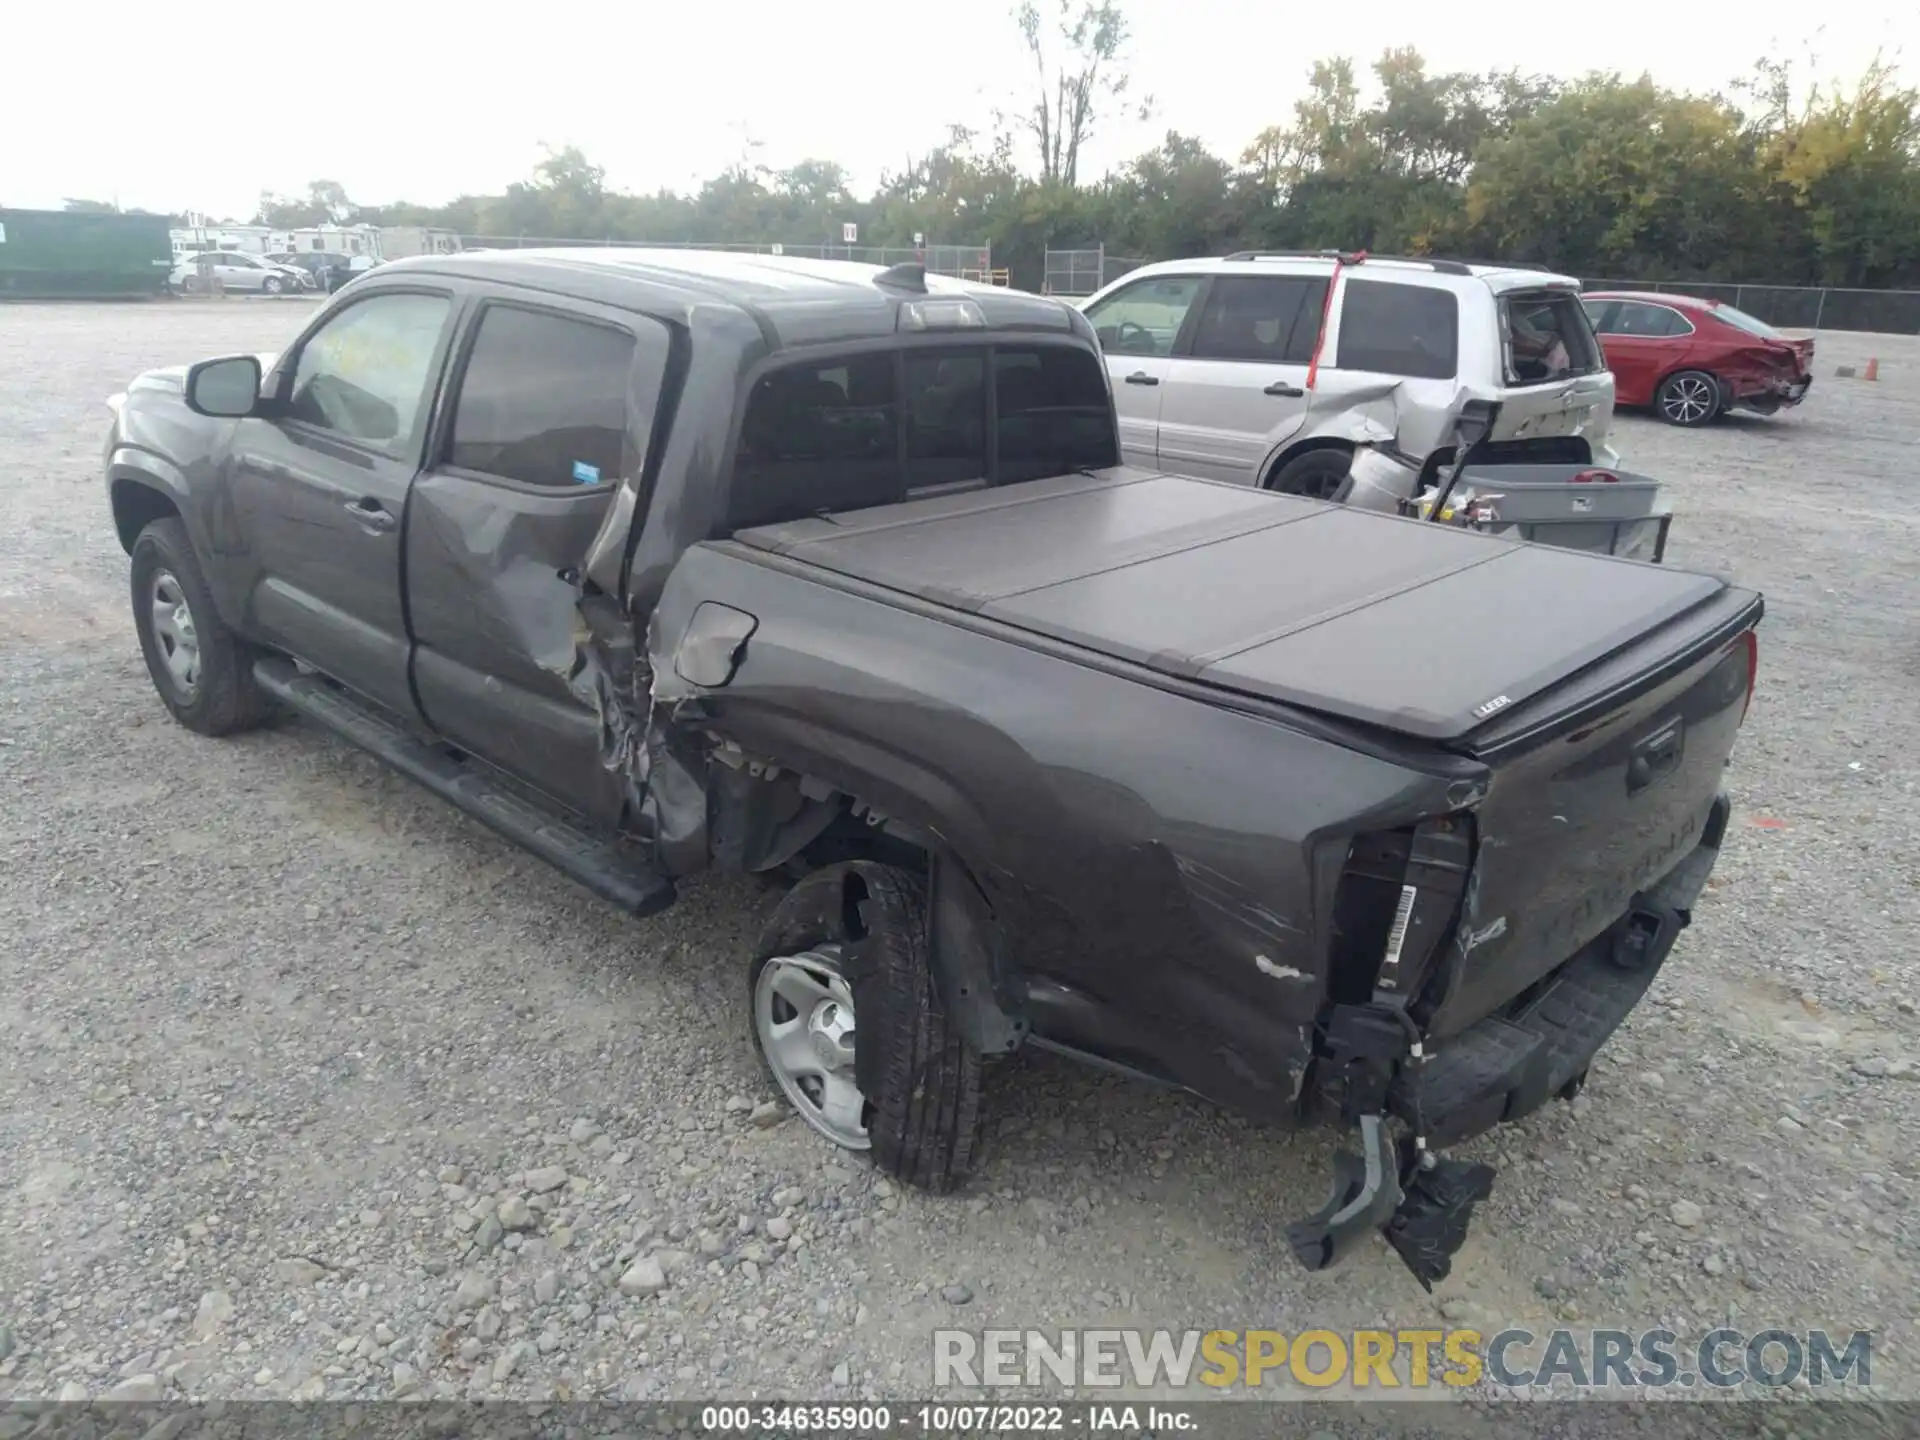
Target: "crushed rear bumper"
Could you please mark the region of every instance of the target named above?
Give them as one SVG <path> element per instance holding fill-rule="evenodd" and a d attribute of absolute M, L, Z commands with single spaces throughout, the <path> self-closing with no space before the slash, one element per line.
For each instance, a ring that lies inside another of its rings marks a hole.
<path fill-rule="evenodd" d="M 1731 811 L 1724 794 L 1714 801 L 1698 846 L 1660 881 L 1641 894 L 1623 921 L 1593 941 L 1516 1002 L 1439 1045 L 1425 1066 L 1402 1068 L 1389 1093 L 1389 1110 L 1410 1124 L 1419 1119 L 1430 1146 L 1450 1145 L 1530 1114 L 1555 1095 L 1577 1089 L 1595 1055 L 1645 995 L 1697 901 L 1716 862 Z"/>

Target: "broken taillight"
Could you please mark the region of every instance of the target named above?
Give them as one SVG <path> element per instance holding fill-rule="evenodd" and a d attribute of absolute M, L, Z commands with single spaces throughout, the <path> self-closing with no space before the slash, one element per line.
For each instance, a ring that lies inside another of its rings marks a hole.
<path fill-rule="evenodd" d="M 1750 629 L 1740 638 L 1746 652 L 1747 668 L 1747 677 L 1745 697 L 1741 717 L 1743 725 L 1751 706 L 1757 677 L 1758 655 L 1757 631 Z"/>
<path fill-rule="evenodd" d="M 1409 829 L 1367 833 L 1353 838 L 1334 902 L 1330 996 L 1338 1002 L 1359 1004 L 1384 994 L 1411 1003 L 1432 971 L 1443 938 L 1455 920 L 1474 852 L 1470 818 L 1462 814 L 1428 819 Z"/>

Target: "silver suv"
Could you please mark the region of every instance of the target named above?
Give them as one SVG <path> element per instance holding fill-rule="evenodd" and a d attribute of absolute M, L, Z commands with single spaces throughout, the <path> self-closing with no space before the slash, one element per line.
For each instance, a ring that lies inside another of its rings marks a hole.
<path fill-rule="evenodd" d="M 1221 258 L 1169 261 L 1137 269 L 1080 303 L 1099 335 L 1115 393 L 1124 457 L 1127 463 L 1384 509 L 1415 493 L 1421 473 L 1447 461 L 1442 448 L 1462 405 L 1476 399 L 1499 404 L 1490 440 L 1544 461 L 1618 463 L 1606 442 L 1614 404 L 1614 383 L 1579 297 L 1579 281 L 1543 271 L 1441 260 L 1339 255 L 1333 252 L 1241 253 Z"/>

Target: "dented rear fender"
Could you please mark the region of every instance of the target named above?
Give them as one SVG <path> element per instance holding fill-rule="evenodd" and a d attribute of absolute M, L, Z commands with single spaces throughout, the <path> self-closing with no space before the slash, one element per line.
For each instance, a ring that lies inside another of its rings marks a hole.
<path fill-rule="evenodd" d="M 1287 725 L 1274 710 L 1241 709 L 1063 647 L 993 635 L 778 558 L 723 543 L 691 549 L 668 580 L 649 633 L 651 755 L 735 747 L 751 762 L 778 766 L 886 829 L 898 828 L 962 862 L 993 910 L 1042 1037 L 1159 1075 L 1225 1103 L 1275 1118 L 1294 1113 L 1329 985 L 1331 905 L 1352 836 L 1445 812 L 1477 795 L 1466 764 L 1431 773 Z M 716 604 L 752 618 L 750 631 L 716 673 L 711 649 L 682 646 L 714 629 L 698 612 Z"/>

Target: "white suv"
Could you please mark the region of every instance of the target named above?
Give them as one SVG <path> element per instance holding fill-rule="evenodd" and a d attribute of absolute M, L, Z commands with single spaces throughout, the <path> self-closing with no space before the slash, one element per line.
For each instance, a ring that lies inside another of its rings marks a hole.
<path fill-rule="evenodd" d="M 1543 271 L 1441 260 L 1339 255 L 1333 252 L 1242 253 L 1221 258 L 1172 261 L 1142 267 L 1079 303 L 1099 334 L 1115 393 L 1124 459 L 1132 464 L 1389 510 L 1415 490 L 1418 475 L 1448 460 L 1444 448 L 1463 403 L 1478 399 L 1499 405 L 1489 442 L 1541 462 L 1618 463 L 1606 441 L 1614 404 L 1614 383 L 1579 297 L 1579 281 Z"/>

